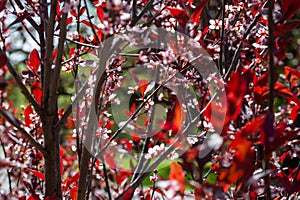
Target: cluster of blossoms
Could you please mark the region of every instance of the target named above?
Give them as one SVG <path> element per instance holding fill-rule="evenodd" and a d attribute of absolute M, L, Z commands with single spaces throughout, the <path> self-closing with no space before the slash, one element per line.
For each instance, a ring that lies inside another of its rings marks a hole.
<path fill-rule="evenodd" d="M 165 148 L 166 148 L 164 143 L 161 143 L 163 144 L 152 146 L 154 147 L 150 147 L 148 150 L 148 152 L 145 156 L 145 159 L 151 159 L 159 157 L 157 156 L 165 152 Z"/>

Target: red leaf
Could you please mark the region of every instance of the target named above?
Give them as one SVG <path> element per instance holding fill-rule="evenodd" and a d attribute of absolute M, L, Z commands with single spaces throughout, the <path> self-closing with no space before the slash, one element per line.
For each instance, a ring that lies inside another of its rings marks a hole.
<path fill-rule="evenodd" d="M 39 82 L 34 82 L 31 86 L 31 92 L 36 99 L 36 100 L 40 105 L 42 102 L 42 94 L 41 83 Z"/>
<path fill-rule="evenodd" d="M 189 19 L 185 10 L 180 9 L 176 8 L 168 7 L 167 8 L 170 12 L 172 16 L 176 19 L 182 28 L 185 28 L 186 24 L 187 23 Z"/>
<path fill-rule="evenodd" d="M 4 66 L 5 65 L 6 65 L 7 60 L 7 56 L 4 54 L 0 54 L 0 67 Z"/>
<path fill-rule="evenodd" d="M 299 80 L 300 78 L 300 72 L 296 69 L 294 69 L 288 66 L 287 65 L 284 69 L 284 71 L 287 77 L 288 76 L 289 76 L 290 73 L 294 74 Z"/>
<path fill-rule="evenodd" d="M 78 187 L 76 186 L 77 187 L 73 187 L 70 191 L 70 195 L 72 199 L 73 200 L 77 200 Z"/>
<path fill-rule="evenodd" d="M 175 105 L 168 109 L 166 119 L 164 124 L 161 130 L 168 131 L 172 130 L 172 134 L 174 135 L 178 132 L 181 127 L 184 116 L 183 117 L 183 112 L 181 108 L 180 104 L 176 99 Z"/>
<path fill-rule="evenodd" d="M 247 82 L 246 81 L 240 74 L 233 72 L 230 77 L 230 81 L 228 83 L 226 88 L 227 98 L 228 107 L 227 112 L 227 118 L 234 120 L 238 117 L 241 111 L 245 93 L 246 93 L 247 86 Z"/>
<path fill-rule="evenodd" d="M 103 23 L 104 21 L 104 13 L 103 9 L 99 6 L 97 8 L 97 13 L 98 19 L 101 20 L 99 21 Z"/>
<path fill-rule="evenodd" d="M 31 173 L 37 177 L 38 178 L 42 180 L 45 180 L 45 178 L 44 174 L 38 171 L 26 168 L 25 167 L 25 171 L 27 171 Z"/>
<path fill-rule="evenodd" d="M 121 185 L 124 180 L 130 178 L 128 177 L 132 176 L 132 172 L 123 170 L 121 170 L 120 172 L 119 170 L 116 180 L 119 185 Z"/>
<path fill-rule="evenodd" d="M 299 136 L 299 131 L 295 130 L 289 130 L 291 131 L 286 130 L 287 126 L 287 124 L 283 123 L 279 123 L 281 124 L 278 124 L 275 130 L 275 138 L 269 146 L 269 147 L 267 150 L 270 151 L 265 153 L 270 153 L 272 152 L 287 142 L 298 136 Z"/>
<path fill-rule="evenodd" d="M 261 116 L 257 117 L 253 120 L 245 125 L 236 135 L 235 138 L 231 144 L 230 147 L 232 149 L 236 148 L 237 145 L 242 141 L 248 138 L 248 137 L 252 137 L 253 135 L 259 131 L 262 125 L 265 120 L 265 116 Z"/>
<path fill-rule="evenodd" d="M 294 106 L 292 109 L 290 116 L 293 121 L 295 121 L 300 113 L 300 106 Z"/>
<path fill-rule="evenodd" d="M 27 127 L 31 127 L 29 126 L 33 123 L 32 120 L 31 120 L 29 115 L 33 113 L 33 111 L 30 105 L 29 105 L 25 108 L 24 112 L 24 116 L 25 124 Z"/>
<path fill-rule="evenodd" d="M 67 123 L 66 123 L 65 127 L 69 129 L 74 129 L 75 127 L 75 120 L 74 122 L 73 118 L 68 117 L 67 119 Z"/>
<path fill-rule="evenodd" d="M 107 151 L 106 150 L 105 156 L 105 160 L 111 169 L 116 169 L 117 166 L 113 156 L 112 156 L 111 152 Z"/>
<path fill-rule="evenodd" d="M 200 22 L 200 16 L 204 8 L 208 1 L 209 0 L 202 0 L 198 5 L 193 13 L 190 18 L 191 21 L 196 23 L 196 26 L 198 26 Z"/>
<path fill-rule="evenodd" d="M 284 153 L 280 156 L 280 162 L 282 165 L 284 161 L 289 155 L 290 157 L 290 151 L 288 151 Z"/>
<path fill-rule="evenodd" d="M 130 188 L 128 188 L 125 192 L 122 197 L 123 200 L 128 200 L 132 199 L 132 189 Z"/>
<path fill-rule="evenodd" d="M 274 121 L 274 119 L 271 113 L 269 112 L 267 112 L 263 123 L 260 132 L 260 138 L 262 143 L 265 147 L 266 148 L 266 152 L 268 152 L 268 150 L 271 144 L 274 140 L 276 135 L 273 125 Z"/>
<path fill-rule="evenodd" d="M 275 27 L 274 32 L 274 37 L 278 37 L 282 36 L 296 28 L 300 25 L 300 20 L 291 20 L 283 24 L 279 24 Z"/>
<path fill-rule="evenodd" d="M 99 30 L 99 32 L 98 30 L 96 34 L 98 38 L 100 41 L 103 41 L 103 35 L 101 30 Z"/>
<path fill-rule="evenodd" d="M 68 17 L 70 18 L 67 18 L 66 23 L 66 25 L 70 25 L 68 24 L 72 23 L 73 18 L 72 17 Z"/>
<path fill-rule="evenodd" d="M 97 31 L 100 30 L 96 25 L 92 24 L 87 20 L 82 20 L 81 22 L 86 25 L 86 26 L 95 28 Z"/>
<path fill-rule="evenodd" d="M 294 101 L 295 103 L 299 104 L 299 101 L 297 95 L 294 95 L 284 84 L 277 82 L 274 86 L 274 91 L 275 89 L 276 93 L 284 97 L 288 100 L 290 101 Z"/>
<path fill-rule="evenodd" d="M 199 154 L 199 148 L 195 147 L 195 148 L 190 149 L 183 154 L 182 157 L 183 158 L 185 162 L 184 162 L 185 164 L 193 162 L 195 159 Z M 179 164 L 181 164 L 180 162 Z"/>
<path fill-rule="evenodd" d="M 181 167 L 177 162 L 172 162 L 171 164 L 170 171 L 169 180 L 175 180 L 181 182 L 185 181 L 184 180 L 184 176 L 185 176 L 184 172 Z"/>
<path fill-rule="evenodd" d="M 61 2 L 57 1 L 56 12 L 58 15 L 61 11 L 60 10 L 60 3 Z"/>
<path fill-rule="evenodd" d="M 34 50 L 30 53 L 30 66 L 29 66 L 30 68 L 34 73 L 38 71 L 40 64 L 40 60 L 38 52 L 36 49 L 32 49 Z"/>
<path fill-rule="evenodd" d="M 180 190 L 182 194 L 184 191 L 184 180 L 185 174 L 183 170 L 179 164 L 175 162 L 171 163 L 169 178 L 169 180 L 173 180 L 178 182 L 180 186 Z"/>
<path fill-rule="evenodd" d="M 283 15 L 285 18 L 286 19 L 292 18 L 296 12 L 296 11 L 300 9 L 300 1 L 298 0 L 292 1 L 294 0 L 281 0 L 282 6 L 282 11 Z"/>
<path fill-rule="evenodd" d="M 66 153 L 63 148 L 60 148 L 60 158 L 61 156 L 60 163 L 60 173 L 61 177 L 64 171 L 64 165 L 63 160 L 64 156 Z"/>
<path fill-rule="evenodd" d="M 0 12 L 4 10 L 7 2 L 7 0 L 2 0 L 0 4 Z"/>
<path fill-rule="evenodd" d="M 58 197 L 56 195 L 53 195 L 46 197 L 45 200 L 58 200 Z"/>
<path fill-rule="evenodd" d="M 287 65 L 284 69 L 285 77 L 287 81 L 289 81 L 292 87 L 297 87 L 298 83 L 297 82 L 298 79 L 300 79 L 300 72 L 296 69 L 294 69 L 288 66 Z"/>
<path fill-rule="evenodd" d="M 82 16 L 86 10 L 86 7 L 82 7 L 79 12 L 79 16 Z"/>
<path fill-rule="evenodd" d="M 71 10 L 70 13 L 72 16 L 77 17 L 77 13 L 73 10 Z"/>
<path fill-rule="evenodd" d="M 148 86 L 148 81 L 146 80 L 139 80 L 138 83 L 138 88 L 140 91 L 142 95 L 143 97 L 144 95 L 144 93 Z"/>
<path fill-rule="evenodd" d="M 254 170 L 254 165 L 252 164 L 254 160 L 254 151 L 251 147 L 251 142 L 245 139 L 244 140 L 240 139 L 236 144 L 235 146 L 235 150 L 236 152 L 234 156 L 233 161 L 229 168 L 223 170 L 218 177 L 220 181 L 224 181 L 231 184 L 236 184 L 237 180 L 241 182 L 246 181 L 253 172 Z"/>
<path fill-rule="evenodd" d="M 217 101 L 213 100 L 212 102 L 205 106 L 208 106 L 206 107 L 202 107 L 201 110 L 205 109 L 203 113 L 204 118 L 208 121 L 211 122 L 215 130 L 222 132 L 226 132 L 226 128 L 228 123 L 229 123 L 231 119 L 229 117 L 224 120 L 224 116 L 226 116 L 227 110 L 227 106 L 223 106 L 218 103 Z"/>
<path fill-rule="evenodd" d="M 27 200 L 40 200 L 40 198 L 39 197 L 35 195 L 31 195 Z"/>
<path fill-rule="evenodd" d="M 54 62 L 57 56 L 58 50 L 59 49 L 56 49 L 53 51 L 52 62 Z"/>
<path fill-rule="evenodd" d="M 71 185 L 73 183 L 77 182 L 79 178 L 79 172 L 77 172 L 74 176 L 66 178 L 62 183 L 63 184 Z"/>

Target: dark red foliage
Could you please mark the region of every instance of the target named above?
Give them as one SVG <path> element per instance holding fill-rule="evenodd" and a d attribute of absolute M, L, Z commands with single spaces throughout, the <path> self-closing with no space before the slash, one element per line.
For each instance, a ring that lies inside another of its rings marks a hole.
<path fill-rule="evenodd" d="M 202 0 L 197 6 L 195 10 L 192 14 L 190 18 L 191 21 L 196 23 L 196 26 L 198 26 L 200 22 L 200 17 L 202 13 L 203 10 L 208 2 L 208 0 Z"/>
<path fill-rule="evenodd" d="M 176 8 L 168 7 L 167 8 L 170 12 L 172 16 L 176 19 L 182 28 L 184 29 L 189 19 L 185 10 L 180 9 Z"/>
<path fill-rule="evenodd" d="M 18 186 L 6 191 L 1 187 L 0 199 L 45 200 L 67 199 L 78 200 L 85 199 L 85 195 L 92 199 L 131 199 L 138 198 L 148 200 L 155 199 L 192 198 L 197 199 L 265 199 L 269 189 L 273 199 L 278 199 L 299 196 L 300 184 L 299 134 L 300 122 L 300 100 L 299 43 L 298 39 L 300 0 L 283 0 L 275 1 L 273 36 L 269 35 L 268 1 L 216 1 L 200 0 L 154 1 L 150 0 L 114 1 L 52 1 L 44 5 L 42 1 L 24 0 L 10 1 L 0 0 L 0 132 L 1 154 L 0 167 L 8 178 L 10 186 Z M 147 27 L 158 27 L 176 35 L 176 40 L 163 42 L 166 38 L 160 38 L 159 31 L 143 33 Z M 94 147 L 101 155 L 94 155 L 85 142 L 91 129 Z M 101 50 L 108 40 L 119 37 L 130 43 L 125 45 L 116 40 Z M 157 49 L 146 46 L 158 39 L 162 39 Z M 93 75 L 98 73 L 97 69 L 104 70 L 100 83 Z M 220 96 L 212 96 L 215 92 L 214 85 L 220 86 Z M 110 56 L 108 63 L 102 63 L 103 54 Z M 195 55 L 200 61 L 199 69 L 194 66 Z M 185 94 L 178 86 L 185 86 L 191 94 Z M 157 72 L 155 81 L 148 78 L 153 71 Z M 56 176 L 48 177 L 47 168 L 55 172 Z M 186 44 L 180 33 L 192 39 Z M 270 43 L 274 41 L 274 53 L 269 51 Z M 147 72 L 141 76 L 135 69 L 143 69 Z M 91 105 L 96 102 L 96 116 Z M 274 60 L 273 71 L 270 65 L 272 56 Z M 90 117 L 97 121 L 93 124 L 89 124 Z M 56 163 L 59 167 L 51 168 L 52 161 Z M 76 94 L 83 94 L 81 99 L 76 99 Z M 169 165 L 163 169 L 158 164 Z M 104 152 L 100 149 L 109 144 Z M 55 181 L 50 189 L 47 185 Z M 121 165 L 120 161 L 125 161 L 125 166 Z M 214 67 L 217 72 L 210 73 Z M 141 42 L 141 47 L 135 44 Z"/>

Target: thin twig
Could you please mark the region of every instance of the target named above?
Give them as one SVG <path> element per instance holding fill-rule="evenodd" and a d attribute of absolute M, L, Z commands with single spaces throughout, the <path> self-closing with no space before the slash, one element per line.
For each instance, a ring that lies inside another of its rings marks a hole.
<path fill-rule="evenodd" d="M 68 59 L 61 63 L 63 65 L 70 62 L 74 60 L 76 60 L 80 57 L 84 55 L 89 53 L 90 49 L 87 50 L 79 54 L 75 55 L 75 56 Z"/>
<path fill-rule="evenodd" d="M 34 41 L 37 45 L 41 46 L 41 44 L 37 41 L 36 37 L 33 36 L 33 35 L 29 30 L 24 22 L 22 22 L 22 24 L 26 31 L 28 33 L 32 40 L 34 40 Z"/>
<path fill-rule="evenodd" d="M 83 46 L 97 49 L 100 48 L 99 46 L 88 44 L 73 40 L 66 38 L 66 40 L 72 43 L 77 44 L 81 46 Z M 59 37 L 59 35 L 58 34 L 54 34 L 55 37 Z"/>
<path fill-rule="evenodd" d="M 164 6 L 161 10 L 156 13 L 155 14 L 151 19 L 143 24 L 142 27 L 146 27 L 150 25 L 161 13 L 165 8 Z"/>

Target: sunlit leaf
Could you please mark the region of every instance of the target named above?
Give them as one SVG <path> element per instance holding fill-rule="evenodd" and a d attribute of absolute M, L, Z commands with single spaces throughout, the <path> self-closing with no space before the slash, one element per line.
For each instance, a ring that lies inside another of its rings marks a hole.
<path fill-rule="evenodd" d="M 196 26 L 198 26 L 200 22 L 200 16 L 204 8 L 208 2 L 208 0 L 202 0 L 197 6 L 195 10 L 192 14 L 190 18 L 191 21 L 196 23 Z"/>
<path fill-rule="evenodd" d="M 99 21 L 103 23 L 104 21 L 104 13 L 103 9 L 99 6 L 97 8 L 97 13 L 98 19 L 101 20 Z"/>
<path fill-rule="evenodd" d="M 185 27 L 189 19 L 185 10 L 180 9 L 171 7 L 167 7 L 167 8 L 170 12 L 172 16 L 176 19 L 182 28 L 186 28 Z"/>
<path fill-rule="evenodd" d="M 27 171 L 31 173 L 38 178 L 42 180 L 45 180 L 45 175 L 42 173 L 38 171 L 32 169 L 26 168 L 25 167 L 25 171 Z"/>
<path fill-rule="evenodd" d="M 184 180 L 185 174 L 181 167 L 178 163 L 174 162 L 172 163 L 171 164 L 169 178 L 169 180 L 172 180 L 177 181 L 180 186 L 180 190 L 183 194 L 184 190 Z"/>

